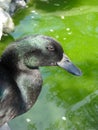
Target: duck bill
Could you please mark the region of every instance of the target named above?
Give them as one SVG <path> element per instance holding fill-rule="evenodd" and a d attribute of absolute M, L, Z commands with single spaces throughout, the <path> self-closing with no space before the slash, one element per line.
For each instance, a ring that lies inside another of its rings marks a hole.
<path fill-rule="evenodd" d="M 57 65 L 62 68 L 66 70 L 70 73 L 74 75 L 79 76 L 82 74 L 79 68 L 76 67 L 64 53 L 63 56 L 63 57 L 61 61 L 56 63 L 58 64 Z"/>

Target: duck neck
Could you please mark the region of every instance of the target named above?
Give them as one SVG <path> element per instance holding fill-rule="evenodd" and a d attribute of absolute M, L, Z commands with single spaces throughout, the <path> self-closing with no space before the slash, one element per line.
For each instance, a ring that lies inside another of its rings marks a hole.
<path fill-rule="evenodd" d="M 12 45 L 8 48 L 7 48 L 3 54 L 2 54 L 0 63 L 8 72 L 9 70 L 9 72 L 11 75 L 15 73 L 15 72 L 19 72 L 16 70 L 18 69 L 17 66 L 18 56 L 14 48 L 14 44 Z"/>
<path fill-rule="evenodd" d="M 38 69 L 34 69 L 32 70 L 28 70 L 24 72 L 21 72 L 17 77 L 15 80 L 18 86 L 18 87 L 20 90 L 23 100 L 24 101 L 26 106 L 26 110 L 29 110 L 33 105 L 37 99 L 40 93 L 42 84 L 42 78 L 39 70 Z"/>
<path fill-rule="evenodd" d="M 12 46 L 5 51 L 1 57 L 0 62 L 0 63 L 9 73 L 11 77 L 12 75 L 13 80 L 17 83 L 17 87 L 19 88 L 21 95 L 25 104 L 26 110 L 30 109 L 35 102 L 41 90 L 42 82 L 42 78 L 40 72 L 38 68 L 32 68 L 34 69 L 28 68 L 24 65 L 22 60 L 19 59 L 19 55 L 16 50 L 13 44 Z"/>

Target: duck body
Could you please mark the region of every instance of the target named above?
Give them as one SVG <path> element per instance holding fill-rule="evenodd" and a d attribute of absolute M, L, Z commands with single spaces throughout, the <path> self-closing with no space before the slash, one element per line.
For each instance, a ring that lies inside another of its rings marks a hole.
<path fill-rule="evenodd" d="M 18 115 L 22 114 L 25 110 L 25 108 L 26 110 L 25 105 L 22 98 L 19 88 L 17 87 L 17 83 L 13 80 L 12 75 L 11 77 L 9 73 L 4 67 L 3 68 L 1 64 L 0 67 L 0 126 L 4 124 L 4 123 Z"/>
<path fill-rule="evenodd" d="M 0 125 L 2 125 L 6 122 L 19 115 L 24 113 L 25 112 L 30 109 L 35 102 L 41 90 L 42 83 L 42 79 L 41 77 L 38 69 L 35 69 L 31 71 L 24 72 L 20 72 L 20 74 L 18 74 L 18 77 L 15 75 L 17 78 L 10 76 L 9 71 L 7 71 L 1 64 L 0 67 Z"/>
<path fill-rule="evenodd" d="M 30 109 L 36 101 L 40 93 L 42 86 L 43 81 L 39 70 L 39 67 L 46 66 L 59 66 L 65 69 L 71 73 L 78 76 L 82 74 L 81 73 L 79 69 L 73 65 L 66 55 L 64 53 L 62 48 L 58 42 L 51 38 L 47 36 L 39 35 L 32 35 L 23 38 L 9 45 L 2 55 L 0 59 L 0 126 L 4 125 L 5 123 L 19 115 L 23 114 L 24 113 Z"/>
<path fill-rule="evenodd" d="M 23 114 L 31 108 L 35 102 L 41 90 L 42 86 L 42 78 L 40 72 L 38 68 L 30 69 L 24 67 L 19 64 L 19 66 L 18 68 L 17 61 L 18 63 L 18 58 L 16 52 L 14 52 L 14 47 L 10 48 L 8 48 L 7 52 L 3 55 L 3 59 L 4 60 L 0 61 L 0 126 L 1 126 L 5 123 L 19 115 Z"/>

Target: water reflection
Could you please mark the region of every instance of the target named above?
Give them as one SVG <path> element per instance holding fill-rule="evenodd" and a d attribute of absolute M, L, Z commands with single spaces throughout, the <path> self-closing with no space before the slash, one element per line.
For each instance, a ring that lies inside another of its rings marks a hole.
<path fill-rule="evenodd" d="M 75 104 L 71 107 L 70 108 L 67 113 L 67 120 L 68 118 L 67 123 L 68 129 L 79 130 L 97 130 L 98 128 L 98 104 L 97 100 L 98 102 L 98 90 L 96 90 L 96 91 L 90 94 L 82 100 L 79 102 Z"/>

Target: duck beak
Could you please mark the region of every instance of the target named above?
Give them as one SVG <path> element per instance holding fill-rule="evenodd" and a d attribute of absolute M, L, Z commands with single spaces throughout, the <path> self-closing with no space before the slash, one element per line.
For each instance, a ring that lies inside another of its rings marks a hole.
<path fill-rule="evenodd" d="M 66 70 L 70 73 L 77 76 L 79 76 L 83 73 L 80 71 L 81 70 L 77 68 L 70 60 L 64 53 L 63 56 L 63 57 L 60 62 L 57 62 L 57 65 Z"/>

